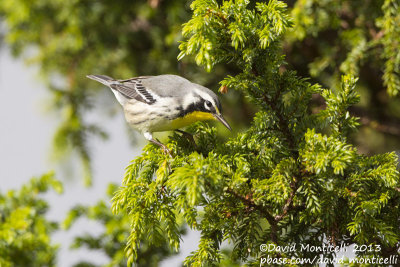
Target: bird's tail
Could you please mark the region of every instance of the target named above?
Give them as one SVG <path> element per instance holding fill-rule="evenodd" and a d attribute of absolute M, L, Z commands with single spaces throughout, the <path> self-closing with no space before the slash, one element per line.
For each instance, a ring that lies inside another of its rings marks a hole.
<path fill-rule="evenodd" d="M 90 79 L 94 80 L 103 84 L 107 86 L 110 86 L 111 83 L 115 81 L 114 79 L 108 76 L 104 75 L 87 75 L 86 77 Z"/>

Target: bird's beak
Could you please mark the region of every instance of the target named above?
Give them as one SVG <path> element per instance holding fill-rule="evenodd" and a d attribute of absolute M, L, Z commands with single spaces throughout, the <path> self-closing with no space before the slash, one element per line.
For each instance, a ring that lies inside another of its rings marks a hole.
<path fill-rule="evenodd" d="M 213 114 L 214 118 L 221 122 L 223 125 L 231 131 L 232 129 L 229 124 L 223 117 L 221 114 Z"/>

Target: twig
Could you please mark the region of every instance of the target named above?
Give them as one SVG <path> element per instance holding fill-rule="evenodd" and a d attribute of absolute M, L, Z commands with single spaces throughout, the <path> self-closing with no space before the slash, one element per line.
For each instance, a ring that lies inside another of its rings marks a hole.
<path fill-rule="evenodd" d="M 263 96 L 264 101 L 268 104 L 275 113 L 278 119 L 279 127 L 281 131 L 285 136 L 289 143 L 289 146 L 292 151 L 296 151 L 294 153 L 297 159 L 298 154 L 297 150 L 296 150 L 294 138 L 289 129 L 289 127 L 285 119 L 282 114 L 279 110 L 276 105 L 276 101 L 270 101 L 266 95 Z"/>
<path fill-rule="evenodd" d="M 253 208 L 257 210 L 264 215 L 271 227 L 271 240 L 275 243 L 277 243 L 277 223 L 274 218 L 266 208 L 260 205 L 255 204 L 253 199 L 243 196 L 232 189 L 228 188 L 226 191 L 235 197 L 240 200 L 247 206 Z"/>
<path fill-rule="evenodd" d="M 353 107 L 348 108 L 351 114 L 360 118 L 360 121 L 363 126 L 370 127 L 375 130 L 383 133 L 392 135 L 396 136 L 400 136 L 400 120 L 396 118 L 391 117 L 389 121 L 384 122 L 375 120 L 368 110 L 360 107 Z M 324 99 L 319 94 L 314 94 L 311 99 L 319 106 L 313 109 L 313 113 L 317 113 L 321 110 L 326 109 L 326 104 Z"/>
<path fill-rule="evenodd" d="M 288 199 L 287 199 L 285 204 L 283 208 L 283 212 L 279 215 L 275 216 L 275 221 L 278 222 L 284 218 L 287 214 L 289 210 L 293 207 L 293 200 L 298 188 L 298 180 L 297 180 L 292 183 L 291 188 L 292 190 Z"/>

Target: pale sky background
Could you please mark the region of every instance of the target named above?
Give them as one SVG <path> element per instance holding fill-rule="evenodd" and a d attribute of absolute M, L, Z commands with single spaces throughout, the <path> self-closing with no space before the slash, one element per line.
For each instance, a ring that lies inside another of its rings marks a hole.
<path fill-rule="evenodd" d="M 44 112 L 46 108 L 46 102 L 51 97 L 47 90 L 38 78 L 38 68 L 34 66 L 26 66 L 22 60 L 12 58 L 9 50 L 4 44 L 0 49 L 0 178 L 0 191 L 3 193 L 11 189 L 17 189 L 33 176 L 39 176 L 51 170 L 55 170 L 57 178 L 64 183 L 64 195 L 59 195 L 52 193 L 46 194 L 46 198 L 49 202 L 51 207 L 47 218 L 60 222 L 63 221 L 69 209 L 77 204 L 92 205 L 103 199 L 107 200 L 105 194 L 107 186 L 110 182 L 120 184 L 124 173 L 124 169 L 133 158 L 139 154 L 145 141 L 142 139 L 134 149 L 129 143 L 122 111 L 112 118 L 108 116 L 104 117 L 94 115 L 90 117 L 100 123 L 109 134 L 108 142 L 97 139 L 89 143 L 92 150 L 94 176 L 93 185 L 90 189 L 84 188 L 78 161 L 72 159 L 72 177 L 67 178 L 66 172 L 58 165 L 50 160 L 52 139 L 58 123 L 56 117 Z M 99 252 L 90 251 L 86 249 L 76 250 L 68 249 L 74 237 L 83 233 L 99 233 L 103 227 L 99 224 L 82 218 L 67 232 L 59 232 L 53 235 L 53 242 L 61 244 L 58 256 L 58 267 L 68 267 L 82 260 L 86 260 L 98 264 L 107 263 L 107 256 Z M 178 266 L 191 251 L 196 250 L 199 233 L 190 231 L 181 246 L 181 254 L 164 261 L 161 267 Z M 109 97 L 113 97 L 111 91 Z"/>

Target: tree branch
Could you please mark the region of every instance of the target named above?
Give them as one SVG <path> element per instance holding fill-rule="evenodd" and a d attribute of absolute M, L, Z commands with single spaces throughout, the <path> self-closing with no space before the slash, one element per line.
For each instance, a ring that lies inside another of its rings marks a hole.
<path fill-rule="evenodd" d="M 360 121 L 363 126 L 369 127 L 379 132 L 396 136 L 400 136 L 400 120 L 396 118 L 392 117 L 389 118 L 384 121 L 377 121 L 371 112 L 361 107 L 353 107 L 348 108 L 351 114 L 360 118 Z M 325 109 L 326 104 L 323 98 L 319 94 L 314 94 L 312 98 L 315 103 L 319 106 L 314 108 L 313 113 L 317 113 L 321 110 Z"/>
<path fill-rule="evenodd" d="M 367 116 L 362 116 L 364 117 L 360 117 L 360 121 L 362 124 L 362 125 L 370 127 L 375 130 L 380 132 L 392 135 L 399 136 L 400 136 L 400 124 L 380 123 Z"/>
<path fill-rule="evenodd" d="M 227 188 L 226 192 L 227 192 L 243 202 L 246 206 L 253 208 L 257 210 L 263 215 L 264 215 L 271 227 L 271 240 L 275 243 L 277 243 L 277 223 L 274 218 L 266 208 L 260 205 L 255 204 L 253 199 L 248 197 L 243 196 L 232 189 L 231 188 Z"/>
<path fill-rule="evenodd" d="M 277 223 L 278 222 L 284 218 L 287 214 L 289 210 L 293 208 L 293 200 L 298 188 L 298 179 L 297 179 L 291 184 L 291 188 L 292 190 L 288 199 L 287 199 L 285 204 L 283 208 L 283 212 L 279 215 L 275 216 L 274 219 Z"/>
<path fill-rule="evenodd" d="M 292 150 L 296 157 L 297 158 L 298 157 L 298 153 L 296 149 L 295 142 L 294 138 L 290 131 L 288 124 L 287 124 L 285 119 L 280 111 L 276 105 L 277 100 L 272 101 L 265 95 L 263 95 L 263 97 L 264 101 L 268 104 L 275 113 L 278 119 L 279 127 L 281 131 L 285 136 L 289 144 L 289 148 Z M 277 94 L 279 94 L 279 90 Z"/>

